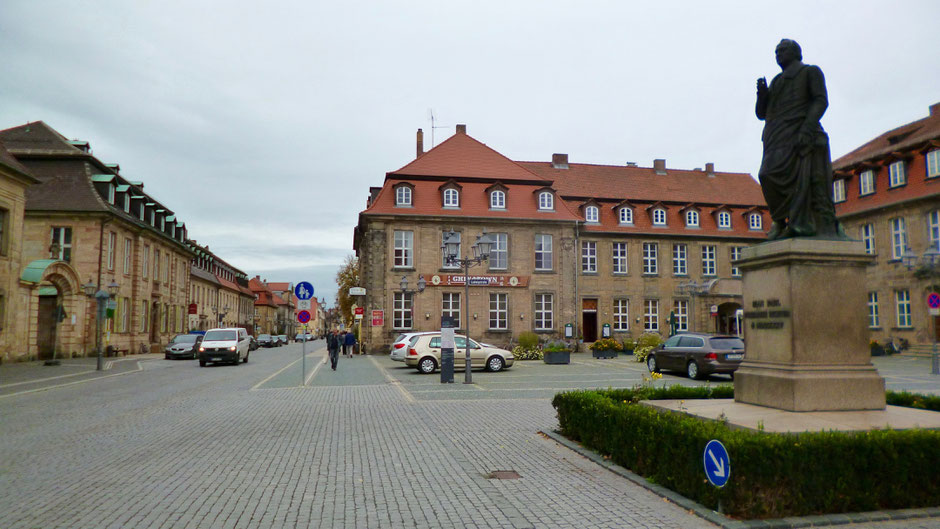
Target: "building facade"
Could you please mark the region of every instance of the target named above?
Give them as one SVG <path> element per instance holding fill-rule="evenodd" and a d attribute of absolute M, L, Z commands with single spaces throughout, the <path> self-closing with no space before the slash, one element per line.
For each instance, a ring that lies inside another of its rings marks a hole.
<path fill-rule="evenodd" d="M 194 253 L 191 265 L 191 279 L 189 313 L 190 330 L 205 330 L 215 327 L 242 327 L 253 333 L 253 319 L 255 295 L 248 286 L 248 279 L 246 274 L 212 253 L 207 246 L 202 246 L 190 239 L 189 244 Z"/>
<path fill-rule="evenodd" d="M 849 236 L 865 242 L 867 252 L 875 256 L 875 264 L 867 269 L 868 325 L 872 339 L 882 343 L 892 340 L 905 340 L 912 344 L 927 345 L 940 338 L 940 318 L 930 315 L 926 296 L 940 290 L 940 102 L 931 106 L 927 117 L 886 132 L 834 161 L 833 195 L 837 214 Z"/>
<path fill-rule="evenodd" d="M 765 239 L 763 225 L 769 220 L 759 185 L 746 173 L 715 173 L 713 164 L 691 171 L 667 169 L 664 160 L 656 160 L 652 168 L 569 163 L 567 155 L 555 154 L 550 162 L 516 162 L 467 135 L 465 126 L 458 126 L 456 134 L 425 154 L 419 130 L 416 160 L 387 175 L 383 186 L 373 187 L 353 237 L 365 290 L 364 347 L 371 352 L 381 352 L 402 331 L 439 329 L 444 315 L 453 318 L 460 329 L 485 342 L 508 345 L 523 331 L 533 331 L 547 338 L 579 338 L 588 343 L 607 333 L 616 338 L 635 337 L 645 332 L 666 332 L 671 317 L 679 330 L 738 332 L 742 297 L 740 274 L 731 264 L 743 247 Z M 462 258 L 469 256 L 472 244 L 485 232 L 496 241 L 488 261 L 469 270 L 469 300 L 465 298 L 465 272 L 444 262 L 441 248 L 444 233 L 453 230 L 459 238 Z M 428 284 L 423 292 L 414 291 L 420 277 Z"/>
<path fill-rule="evenodd" d="M 253 304 L 253 315 L 254 335 L 265 334 L 271 334 L 278 335 L 278 317 L 279 298 L 266 284 L 259 276 L 249 279 L 249 287 L 255 296 L 255 300 Z"/>

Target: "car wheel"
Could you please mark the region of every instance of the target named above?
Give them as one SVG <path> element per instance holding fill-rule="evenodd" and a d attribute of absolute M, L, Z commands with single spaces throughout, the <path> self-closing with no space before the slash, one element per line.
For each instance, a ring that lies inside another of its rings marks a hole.
<path fill-rule="evenodd" d="M 201 359 L 199 361 L 199 366 L 202 367 L 206 367 L 206 361 Z"/>
<path fill-rule="evenodd" d="M 652 373 L 660 373 L 657 363 L 655 355 L 649 355 L 647 359 L 647 364 L 648 370 Z"/>
<path fill-rule="evenodd" d="M 691 359 L 687 365 L 687 374 L 689 378 L 697 380 L 701 378 L 701 374 L 697 362 Z"/>
<path fill-rule="evenodd" d="M 501 357 L 497 356 L 492 356 L 487 362 L 487 369 L 492 372 L 498 372 L 502 370 L 504 366 L 504 361 Z"/>
<path fill-rule="evenodd" d="M 423 374 L 431 374 L 435 371 L 437 367 L 437 363 L 432 357 L 427 357 L 419 361 L 418 368 L 419 372 Z"/>

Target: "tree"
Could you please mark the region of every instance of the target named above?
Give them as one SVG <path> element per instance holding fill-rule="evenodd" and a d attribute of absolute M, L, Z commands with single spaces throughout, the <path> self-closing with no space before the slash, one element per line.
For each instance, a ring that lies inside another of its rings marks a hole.
<path fill-rule="evenodd" d="M 358 261 L 355 256 L 349 255 L 346 259 L 343 265 L 337 273 L 336 280 L 338 287 L 338 303 L 340 316 L 348 327 L 352 327 L 353 317 L 351 313 L 354 300 L 348 293 L 350 287 L 358 287 L 360 278 L 359 273 Z"/>

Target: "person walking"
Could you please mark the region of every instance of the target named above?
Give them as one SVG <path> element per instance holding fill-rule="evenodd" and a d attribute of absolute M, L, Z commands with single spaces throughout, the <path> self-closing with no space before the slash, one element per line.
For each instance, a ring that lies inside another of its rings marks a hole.
<path fill-rule="evenodd" d="M 352 358 L 354 353 L 357 340 L 354 332 L 350 331 L 346 333 L 344 341 L 344 350 L 349 358 Z"/>
<path fill-rule="evenodd" d="M 338 331 L 334 331 L 330 334 L 329 334 L 327 339 L 329 359 L 331 363 L 331 368 L 335 371 L 337 366 L 340 346 L 340 339 L 338 335 Z"/>
<path fill-rule="evenodd" d="M 339 343 L 342 349 L 342 352 L 343 356 L 347 356 L 347 350 L 345 336 L 346 338 L 347 330 L 346 332 L 345 330 L 340 332 L 339 337 Z"/>

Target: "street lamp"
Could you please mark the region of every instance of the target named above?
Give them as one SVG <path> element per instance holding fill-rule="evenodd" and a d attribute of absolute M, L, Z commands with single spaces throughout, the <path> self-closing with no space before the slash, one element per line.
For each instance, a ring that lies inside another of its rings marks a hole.
<path fill-rule="evenodd" d="M 471 247 L 473 257 L 461 259 L 458 254 L 460 242 L 460 235 L 452 230 L 445 233 L 443 237 L 442 249 L 444 253 L 446 265 L 459 266 L 464 269 L 465 297 L 465 316 L 466 326 L 465 349 L 465 384 L 472 384 L 470 349 L 469 325 L 470 321 L 469 310 L 469 268 L 487 261 L 494 241 L 484 230 L 482 234 Z"/>
<path fill-rule="evenodd" d="M 106 313 L 107 302 L 116 295 L 120 287 L 113 278 L 111 282 L 107 287 L 107 292 L 103 288 L 99 289 L 90 278 L 88 283 L 81 286 L 86 296 L 95 300 L 97 304 L 96 327 L 97 359 L 97 371 L 103 370 L 102 347 L 102 321 L 105 317 Z"/>
<path fill-rule="evenodd" d="M 921 256 L 914 252 L 909 246 L 905 246 L 904 251 L 901 258 L 908 271 L 914 270 L 914 277 L 918 279 L 926 279 L 939 275 L 938 264 L 940 264 L 940 252 L 937 247 L 936 243 L 932 243 L 930 247 Z M 931 374 L 936 375 L 940 375 L 940 354 L 938 354 L 938 344 L 935 336 L 933 346 L 931 368 Z"/>
<path fill-rule="evenodd" d="M 401 292 L 407 294 L 420 293 L 424 291 L 426 287 L 426 281 L 422 275 L 420 275 L 417 284 L 417 290 L 411 289 L 413 290 L 408 290 L 408 280 L 406 276 L 402 276 L 399 286 Z"/>

